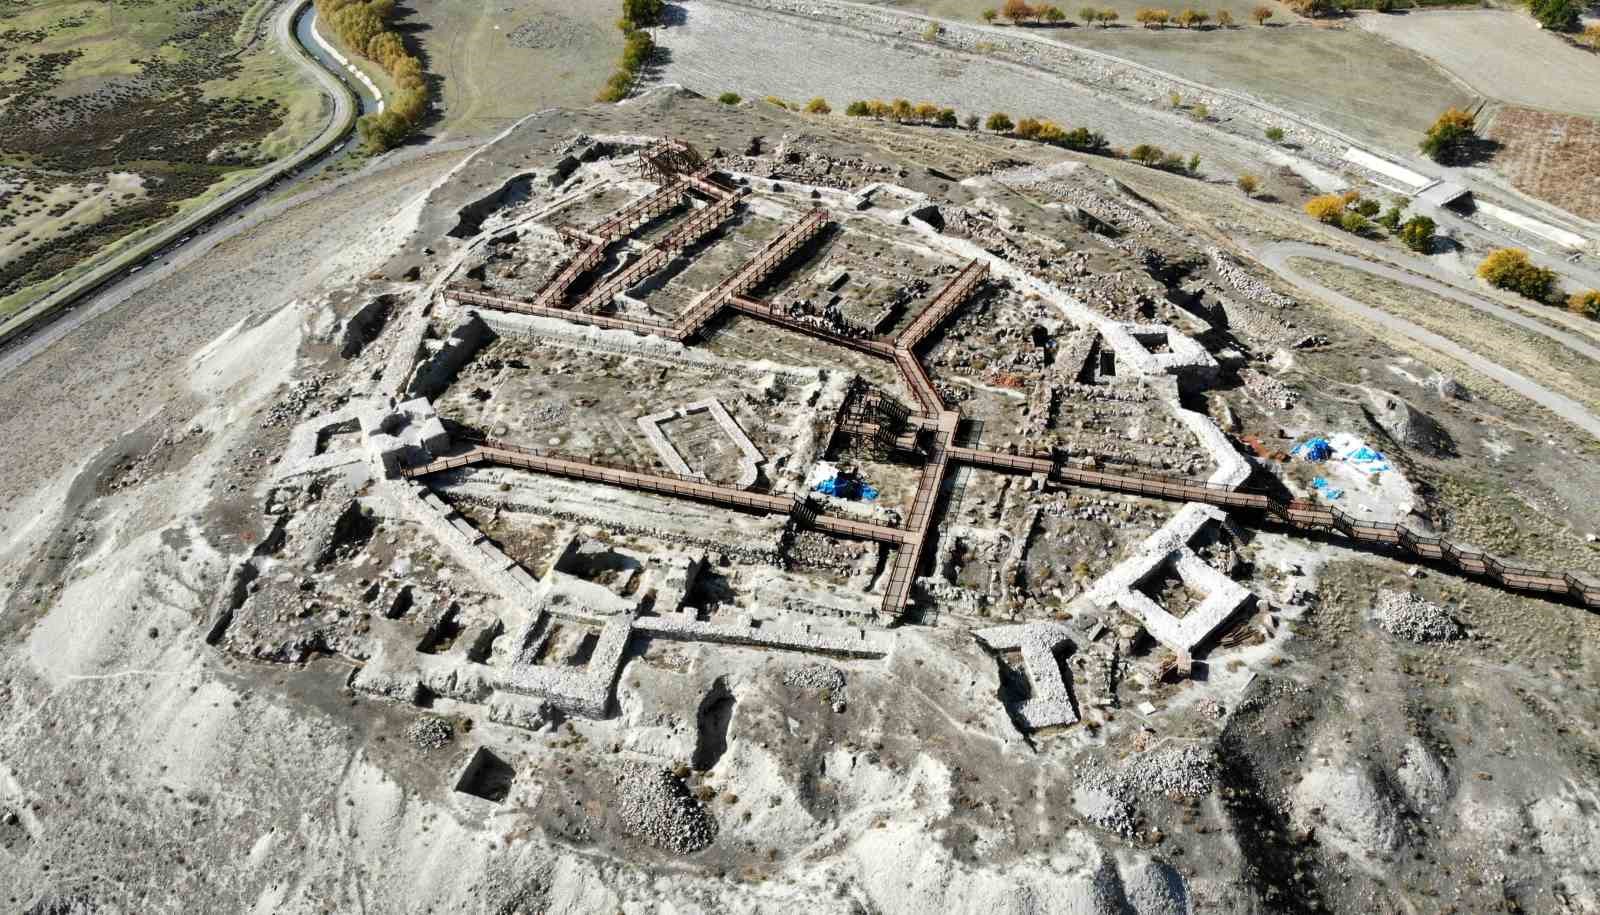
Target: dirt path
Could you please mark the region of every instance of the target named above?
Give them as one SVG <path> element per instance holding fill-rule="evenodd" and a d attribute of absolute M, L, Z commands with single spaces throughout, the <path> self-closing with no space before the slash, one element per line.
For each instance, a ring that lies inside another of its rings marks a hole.
<path fill-rule="evenodd" d="M 1316 295 L 1319 299 L 1439 351 L 1540 405 L 1600 439 L 1600 418 L 1582 405 L 1440 335 L 1394 315 L 1349 298 L 1294 269 L 1289 262 L 1293 257 L 1322 260 L 1362 271 L 1451 299 L 1553 339 L 1591 356 L 1596 350 L 1591 344 L 1545 326 L 1501 306 L 1494 305 L 1449 286 L 1418 277 L 1397 268 L 1388 267 L 1300 243 L 1287 242 L 1269 245 L 1255 251 L 1261 262 L 1293 284 Z"/>

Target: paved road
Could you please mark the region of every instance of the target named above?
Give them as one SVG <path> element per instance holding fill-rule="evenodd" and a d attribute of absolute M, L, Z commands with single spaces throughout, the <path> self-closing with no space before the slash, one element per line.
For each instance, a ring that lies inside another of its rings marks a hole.
<path fill-rule="evenodd" d="M 1597 350 L 1590 342 L 1540 324 L 1528 317 L 1457 289 L 1395 268 L 1335 253 L 1315 246 L 1288 242 L 1264 246 L 1256 252 L 1262 263 L 1298 287 L 1312 292 L 1320 299 L 1441 352 L 1562 417 L 1600 440 L 1600 418 L 1576 401 L 1555 392 L 1440 335 L 1380 309 L 1358 302 L 1293 269 L 1287 261 L 1296 257 L 1320 260 L 1353 268 L 1451 299 L 1534 331 L 1596 359 Z"/>
<path fill-rule="evenodd" d="M 197 236 L 185 247 L 204 249 L 206 235 L 215 235 L 213 222 L 249 206 L 253 199 L 312 162 L 333 153 L 339 140 L 351 130 L 355 120 L 356 98 L 340 77 L 328 71 L 307 51 L 302 53 L 295 31 L 296 20 L 311 0 L 295 0 L 286 4 L 274 23 L 274 35 L 281 48 L 317 81 L 334 103 L 331 117 L 319 134 L 295 153 L 171 225 L 130 251 L 44 298 L 10 321 L 0 322 L 0 339 L 17 338 L 0 356 L 0 375 L 48 347 L 70 330 L 110 308 L 150 282 L 161 269 L 154 267 L 144 271 L 144 277 L 126 271 L 159 255 L 170 265 L 184 252 L 172 243 L 184 236 Z M 26 329 L 36 322 L 45 322 L 42 329 Z M 70 308 L 70 316 L 60 313 Z"/>

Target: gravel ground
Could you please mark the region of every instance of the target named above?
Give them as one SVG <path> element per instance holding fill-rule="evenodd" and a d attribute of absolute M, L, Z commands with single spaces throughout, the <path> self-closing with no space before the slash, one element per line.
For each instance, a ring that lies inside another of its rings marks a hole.
<path fill-rule="evenodd" d="M 1412 594 L 1389 590 L 1379 591 L 1374 610 L 1374 615 L 1381 628 L 1392 635 L 1418 644 L 1459 639 L 1462 635 L 1461 627 L 1445 610 Z"/>
<path fill-rule="evenodd" d="M 440 718 L 430 716 L 416 720 L 406 730 L 406 738 L 420 749 L 429 750 L 442 748 L 453 739 L 453 730 L 448 722 Z"/>

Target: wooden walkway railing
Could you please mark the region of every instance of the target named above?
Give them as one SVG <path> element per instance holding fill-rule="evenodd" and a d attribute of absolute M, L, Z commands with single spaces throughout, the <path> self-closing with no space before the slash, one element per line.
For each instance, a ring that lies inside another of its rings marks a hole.
<path fill-rule="evenodd" d="M 913 351 L 932 331 L 969 298 L 989 272 L 988 262 L 975 259 L 966 264 L 948 284 L 941 290 L 924 310 L 897 339 L 896 346 Z"/>

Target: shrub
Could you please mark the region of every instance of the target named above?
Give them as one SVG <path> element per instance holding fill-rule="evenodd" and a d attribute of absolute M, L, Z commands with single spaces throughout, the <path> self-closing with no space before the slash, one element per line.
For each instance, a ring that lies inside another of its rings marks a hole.
<path fill-rule="evenodd" d="M 1264 26 L 1266 22 L 1274 16 L 1275 12 L 1272 8 L 1264 5 L 1258 5 L 1251 11 L 1251 18 L 1255 20 L 1259 26 Z"/>
<path fill-rule="evenodd" d="M 954 128 L 958 126 L 959 122 L 957 113 L 954 109 L 948 108 L 944 108 L 939 111 L 937 118 L 937 122 L 939 126 L 947 128 Z"/>
<path fill-rule="evenodd" d="M 1594 49 L 1600 50 L 1600 22 L 1587 24 L 1582 33 L 1577 40 L 1582 44 Z"/>
<path fill-rule="evenodd" d="M 1399 205 L 1393 205 L 1375 220 L 1391 233 L 1397 232 L 1400 228 L 1403 216 L 1403 208 Z"/>
<path fill-rule="evenodd" d="M 765 102 L 779 108 L 786 110 L 790 110 L 793 105 L 780 97 L 769 95 L 764 98 Z"/>
<path fill-rule="evenodd" d="M 1254 196 L 1260 185 L 1259 177 L 1249 174 L 1244 174 L 1239 177 L 1236 182 L 1237 187 L 1247 196 Z"/>
<path fill-rule="evenodd" d="M 1002 15 L 1016 23 L 1031 19 L 1037 14 L 1034 8 L 1024 0 L 1006 0 L 1001 9 Z"/>
<path fill-rule="evenodd" d="M 1198 120 L 1204 121 L 1209 119 L 1209 108 L 1203 104 L 1194 106 L 1191 113 Z"/>
<path fill-rule="evenodd" d="M 1576 293 L 1569 297 L 1567 304 L 1569 310 L 1582 316 L 1595 320 L 1600 320 L 1600 289 L 1592 289 L 1584 292 Z"/>
<path fill-rule="evenodd" d="M 1084 127 L 1079 127 L 1065 133 L 1062 142 L 1070 148 L 1082 151 L 1102 151 L 1106 146 L 1106 142 L 1103 136 Z"/>
<path fill-rule="evenodd" d="M 1197 154 L 1191 154 L 1185 166 L 1185 170 L 1192 175 L 1198 174 L 1199 167 L 1201 162 L 1201 157 Z"/>
<path fill-rule="evenodd" d="M 1067 16 L 1060 8 L 1053 6 L 1045 6 L 1042 10 L 1042 18 L 1048 22 L 1058 24 L 1066 20 Z"/>
<path fill-rule="evenodd" d="M 1525 297 L 1538 301 L 1547 301 L 1553 289 L 1556 277 L 1553 271 L 1533 264 L 1524 250 L 1513 248 L 1502 248 L 1491 252 L 1478 266 L 1477 275 L 1495 287 L 1516 292 Z"/>
<path fill-rule="evenodd" d="M 814 97 L 805 104 L 804 111 L 809 114 L 825 115 L 831 113 L 831 107 L 825 99 L 821 97 Z"/>
<path fill-rule="evenodd" d="M 976 114 L 968 114 L 964 120 L 964 125 L 966 129 L 974 131 L 978 129 L 980 122 L 980 117 Z"/>
<path fill-rule="evenodd" d="M 922 37 L 925 41 L 932 42 L 936 42 L 941 30 L 939 24 L 935 22 L 928 22 L 924 28 L 922 33 Z"/>
<path fill-rule="evenodd" d="M 1099 18 L 1102 29 L 1120 20 L 1120 14 L 1115 9 L 1106 9 L 1101 11 Z"/>
<path fill-rule="evenodd" d="M 1338 223 L 1347 206 L 1347 202 L 1343 195 L 1329 194 L 1311 198 L 1303 207 L 1306 213 L 1326 224 L 1334 224 Z"/>
<path fill-rule="evenodd" d="M 741 96 L 737 93 L 731 91 L 727 91 L 718 96 L 718 102 L 725 105 L 738 105 L 742 100 Z"/>
<path fill-rule="evenodd" d="M 1231 28 L 1234 24 L 1234 19 L 1230 11 L 1223 9 L 1217 12 L 1216 17 L 1216 21 L 1219 28 Z"/>
<path fill-rule="evenodd" d="M 1426 216 L 1418 215 L 1405 222 L 1398 231 L 1398 238 L 1408 249 L 1422 253 L 1427 253 L 1432 250 L 1435 234 L 1436 226 L 1433 220 Z"/>
<path fill-rule="evenodd" d="M 1086 6 L 1080 9 L 1080 18 L 1087 24 L 1091 24 L 1099 20 L 1101 12 L 1098 8 L 1090 6 Z"/>
<path fill-rule="evenodd" d="M 1531 7 L 1534 16 L 1544 29 L 1561 32 L 1576 32 L 1580 26 L 1580 7 L 1571 0 L 1533 0 Z"/>
<path fill-rule="evenodd" d="M 1014 125 L 1008 114 L 1001 112 L 995 112 L 988 117 L 985 123 L 986 129 L 998 133 L 1003 133 L 1011 131 Z"/>
<path fill-rule="evenodd" d="M 1281 143 L 1286 135 L 1282 128 L 1274 126 L 1265 129 L 1264 134 L 1269 141 L 1275 143 Z"/>
<path fill-rule="evenodd" d="M 665 6 L 665 0 L 623 0 L 623 22 L 627 23 L 627 27 L 622 30 L 626 32 L 654 25 L 659 22 Z"/>
<path fill-rule="evenodd" d="M 1451 107 L 1441 114 L 1427 132 L 1420 146 L 1421 151 L 1430 158 L 1439 162 L 1452 161 L 1475 136 L 1475 116 L 1459 108 Z"/>
<path fill-rule="evenodd" d="M 981 18 L 987 23 L 992 23 L 997 18 L 998 14 L 997 10 L 991 8 L 987 8 L 981 12 Z"/>
<path fill-rule="evenodd" d="M 1017 121 L 1014 130 L 1015 134 L 1024 139 L 1037 139 L 1040 133 L 1041 127 L 1040 121 L 1031 117 L 1024 117 Z"/>
<path fill-rule="evenodd" d="M 1137 144 L 1129 153 L 1129 158 L 1140 164 L 1153 167 L 1162 161 L 1165 154 L 1160 148 L 1149 144 Z"/>
<path fill-rule="evenodd" d="M 916 119 L 925 123 L 930 123 L 936 121 L 940 113 L 939 107 L 929 102 L 923 102 L 916 105 L 914 109 L 914 115 Z"/>
<path fill-rule="evenodd" d="M 871 112 L 870 103 L 863 100 L 857 100 L 849 103 L 844 113 L 850 117 L 863 117 L 870 116 Z"/>
<path fill-rule="evenodd" d="M 1360 213 L 1352 210 L 1344 210 L 1339 217 L 1339 224 L 1341 228 L 1350 233 L 1360 235 L 1370 230 L 1370 221 Z"/>
<path fill-rule="evenodd" d="M 1381 209 L 1381 205 L 1377 200 L 1369 199 L 1357 199 L 1354 204 L 1354 210 L 1369 219 L 1378 215 Z"/>

